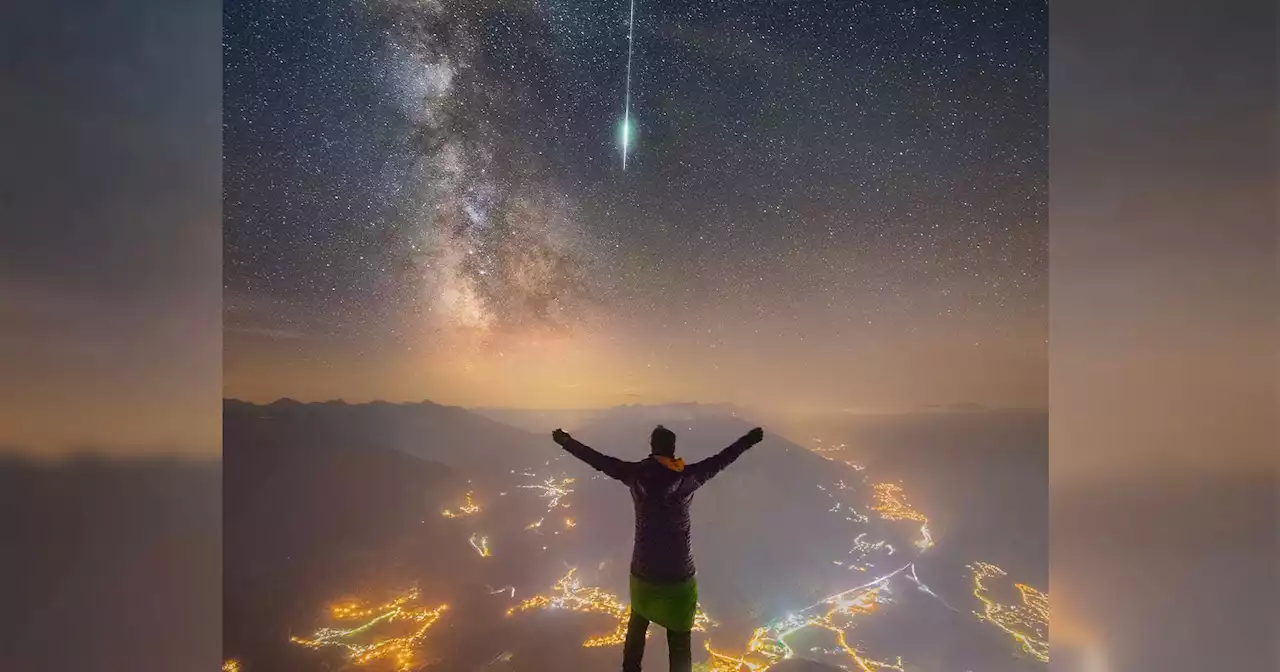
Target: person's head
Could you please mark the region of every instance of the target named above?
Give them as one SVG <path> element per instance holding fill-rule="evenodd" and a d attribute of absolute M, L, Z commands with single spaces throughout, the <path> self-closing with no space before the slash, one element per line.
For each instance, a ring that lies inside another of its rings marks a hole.
<path fill-rule="evenodd" d="M 675 433 L 659 424 L 653 431 L 651 435 L 651 453 L 655 455 L 667 457 L 674 457 L 676 437 Z"/>

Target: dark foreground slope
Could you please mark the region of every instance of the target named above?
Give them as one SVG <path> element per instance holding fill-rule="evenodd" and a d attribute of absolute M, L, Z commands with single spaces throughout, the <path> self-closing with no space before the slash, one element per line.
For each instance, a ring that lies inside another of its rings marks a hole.
<path fill-rule="evenodd" d="M 448 467 L 377 446 L 377 434 L 364 435 L 360 427 L 322 413 L 304 416 L 288 405 L 264 408 L 228 402 L 224 419 L 223 535 L 224 539 L 224 637 L 227 656 L 253 658 L 261 669 L 281 669 L 296 664 L 297 651 L 287 645 L 290 625 L 306 622 L 335 590 L 371 581 L 396 582 L 420 556 L 420 548 L 437 532 L 433 514 L 452 493 L 456 476 Z"/>

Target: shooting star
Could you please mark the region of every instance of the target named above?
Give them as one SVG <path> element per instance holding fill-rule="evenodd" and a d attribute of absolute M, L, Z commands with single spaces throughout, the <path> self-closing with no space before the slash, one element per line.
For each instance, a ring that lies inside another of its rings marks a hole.
<path fill-rule="evenodd" d="M 622 159 L 622 170 L 626 170 L 627 158 L 633 134 L 630 116 L 630 93 L 634 32 L 635 0 L 630 0 L 628 39 L 628 53 L 626 69 L 625 101 L 624 106 L 624 116 L 620 136 Z"/>

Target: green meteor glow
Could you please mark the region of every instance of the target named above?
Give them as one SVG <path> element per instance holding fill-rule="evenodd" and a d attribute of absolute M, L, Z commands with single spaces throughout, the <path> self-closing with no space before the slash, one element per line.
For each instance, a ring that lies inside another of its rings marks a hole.
<path fill-rule="evenodd" d="M 623 164 L 624 170 L 628 152 L 633 143 L 635 130 L 628 117 L 624 119 L 619 128 L 619 140 L 621 144 Z"/>

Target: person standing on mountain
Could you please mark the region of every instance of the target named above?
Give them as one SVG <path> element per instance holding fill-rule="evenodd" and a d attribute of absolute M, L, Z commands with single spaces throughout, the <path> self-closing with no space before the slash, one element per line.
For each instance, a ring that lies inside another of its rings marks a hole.
<path fill-rule="evenodd" d="M 689 506 L 696 490 L 763 439 L 763 429 L 755 428 L 715 455 L 689 466 L 675 456 L 676 433 L 660 425 L 651 434 L 651 456 L 638 462 L 629 462 L 602 454 L 579 442 L 559 428 L 552 433 L 553 440 L 571 454 L 597 470 L 629 486 L 635 509 L 635 538 L 630 570 L 631 613 L 623 653 L 623 672 L 640 672 L 647 631 L 651 622 L 661 625 L 667 632 L 671 672 L 689 672 L 692 668 L 691 634 L 697 605 L 695 569 L 691 551 Z"/>

